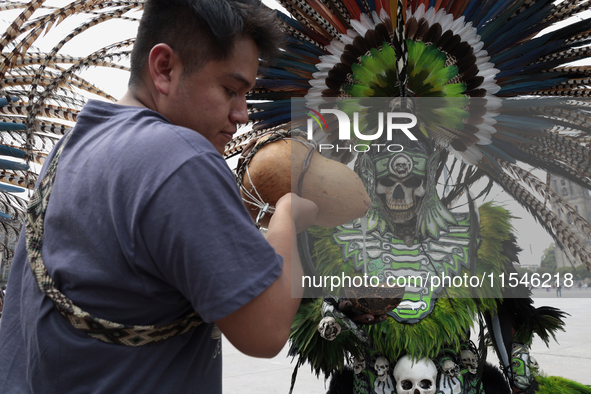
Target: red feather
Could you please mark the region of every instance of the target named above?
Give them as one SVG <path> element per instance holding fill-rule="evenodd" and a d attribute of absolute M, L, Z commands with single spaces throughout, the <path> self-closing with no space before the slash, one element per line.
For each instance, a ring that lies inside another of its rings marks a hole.
<path fill-rule="evenodd" d="M 358 20 L 360 19 L 361 11 L 357 4 L 356 4 L 355 0 L 343 0 L 343 3 L 349 12 L 351 17 L 352 18 Z"/>
<path fill-rule="evenodd" d="M 332 25 L 338 32 L 342 34 L 346 34 L 347 29 L 341 22 L 336 15 L 335 15 L 323 4 L 318 0 L 307 0 L 308 4 L 320 15 Z"/>

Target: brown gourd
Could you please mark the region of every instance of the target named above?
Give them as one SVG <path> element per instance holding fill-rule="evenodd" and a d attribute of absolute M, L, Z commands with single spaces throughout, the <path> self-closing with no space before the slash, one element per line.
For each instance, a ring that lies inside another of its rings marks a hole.
<path fill-rule="evenodd" d="M 319 209 L 316 220 L 315 225 L 325 227 L 332 227 L 343 224 L 364 216 L 369 208 L 371 200 L 359 176 L 352 170 L 344 164 L 326 158 L 316 151 L 314 151 L 309 167 L 304 176 L 301 197 L 315 201 Z M 251 194 L 255 193 L 253 185 L 260 196 L 261 200 L 274 206 L 280 197 L 289 192 L 297 193 L 298 183 L 302 170 L 302 166 L 309 148 L 305 140 L 298 136 L 269 143 L 258 150 L 252 157 L 248 166 L 248 173 L 243 176 L 242 185 Z M 246 202 L 244 203 L 255 221 L 259 213 L 259 208 Z M 262 227 L 267 227 L 270 217 L 267 213 L 260 222 Z M 266 137 L 262 137 L 256 144 L 261 144 Z M 243 199 L 249 200 L 242 191 Z"/>

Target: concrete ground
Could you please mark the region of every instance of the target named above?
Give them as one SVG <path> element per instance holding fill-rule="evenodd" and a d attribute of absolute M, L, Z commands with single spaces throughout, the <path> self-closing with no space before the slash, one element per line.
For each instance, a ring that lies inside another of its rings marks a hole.
<path fill-rule="evenodd" d="M 551 342 L 547 348 L 537 337 L 534 341 L 530 354 L 536 358 L 544 374 L 565 377 L 591 386 L 591 289 L 577 289 L 569 290 L 563 289 L 561 298 L 556 298 L 556 291 L 534 290 L 535 306 L 554 306 L 570 314 L 566 321 L 566 331 L 557 333 L 557 342 Z M 224 394 L 236 393 L 243 394 L 257 393 L 274 394 L 288 394 L 292 373 L 294 369 L 291 358 L 287 358 L 287 345 L 279 355 L 272 359 L 258 359 L 245 356 L 238 351 L 224 338 L 223 343 L 224 370 L 223 374 Z M 299 370 L 293 394 L 326 394 L 327 386 L 322 377 L 318 378 L 311 373 L 309 365 L 304 365 Z"/>

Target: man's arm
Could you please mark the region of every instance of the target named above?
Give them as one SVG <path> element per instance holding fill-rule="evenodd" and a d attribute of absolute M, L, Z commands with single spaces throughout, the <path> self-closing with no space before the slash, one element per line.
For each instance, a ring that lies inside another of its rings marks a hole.
<path fill-rule="evenodd" d="M 296 246 L 296 234 L 313 225 L 317 211 L 317 206 L 313 202 L 300 198 L 293 194 L 288 194 L 280 199 L 276 205 L 276 210 L 270 222 L 266 238 L 277 253 L 283 257 L 283 269 L 281 275 L 264 291 L 257 297 L 233 313 L 215 322 L 221 331 L 236 348 L 247 355 L 255 357 L 274 357 L 283 347 L 287 341 L 292 323 L 300 303 L 303 290 L 299 286 L 295 288 L 292 296 L 292 279 L 299 280 L 302 274 L 302 269 Z"/>

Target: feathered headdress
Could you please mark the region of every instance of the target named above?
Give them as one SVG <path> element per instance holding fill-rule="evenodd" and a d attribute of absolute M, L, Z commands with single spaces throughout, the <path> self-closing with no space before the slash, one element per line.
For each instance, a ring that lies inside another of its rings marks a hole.
<path fill-rule="evenodd" d="M 261 78 L 249 96 L 253 130 L 228 146 L 227 157 L 236 154 L 242 142 L 272 128 L 291 127 L 290 101 L 295 97 L 302 98 L 310 108 L 318 108 L 329 98 L 408 98 L 416 101 L 421 131 L 441 153 L 438 176 L 447 172 L 446 189 L 440 200 L 449 206 L 479 179 L 488 177 L 489 183 L 481 195 L 496 183 L 529 211 L 557 242 L 591 270 L 591 248 L 546 203 L 550 203 L 561 212 L 587 237 L 591 236 L 590 224 L 535 174 L 522 168 L 526 165 L 563 177 L 587 189 L 591 188 L 590 176 L 591 152 L 586 145 L 590 129 L 589 104 L 591 67 L 568 65 L 574 61 L 589 58 L 591 37 L 591 19 L 582 19 L 579 14 L 591 7 L 588 1 L 568 0 L 556 5 L 553 1 L 425 0 L 280 0 L 291 16 L 278 12 L 278 17 L 286 33 L 286 46 L 273 65 L 260 68 Z M 349 152 L 332 156 L 343 163 L 353 160 Z M 318 137 L 318 141 L 336 141 L 336 135 L 328 133 Z"/>
<path fill-rule="evenodd" d="M 4 32 L 0 38 L 0 47 L 2 54 L 0 61 L 1 94 L 0 105 L 0 154 L 6 158 L 0 161 L 0 234 L 7 236 L 7 242 L 0 242 L 0 252 L 10 259 L 12 252 L 7 246 L 9 240 L 18 236 L 24 217 L 28 197 L 25 191 L 33 189 L 40 167 L 48 153 L 74 122 L 89 95 L 96 95 L 115 102 L 115 98 L 79 75 L 90 67 L 103 67 L 128 70 L 119 60 L 128 57 L 134 40 L 115 42 L 83 56 L 70 56 L 63 53 L 63 47 L 75 38 L 108 21 L 115 19 L 137 23 L 139 19 L 128 12 L 143 9 L 143 1 L 73 1 L 63 7 L 45 6 L 43 0 L 28 1 L 0 1 L 0 10 L 4 18 L 13 17 L 12 23 L 6 22 Z M 61 38 L 43 50 L 34 47 L 50 30 L 61 24 L 74 27 Z"/>
<path fill-rule="evenodd" d="M 449 103 L 442 122 L 429 118 L 423 120 L 422 129 L 429 141 L 441 151 L 437 176 L 447 172 L 446 191 L 440 197 L 443 204 L 450 205 L 469 187 L 484 176 L 507 191 L 574 257 L 591 268 L 591 252 L 585 242 L 546 205 L 548 201 L 587 237 L 591 236 L 591 226 L 543 180 L 523 168 L 523 164 L 563 177 L 590 190 L 591 153 L 586 144 L 589 137 L 589 104 L 591 67 L 571 63 L 590 57 L 591 20 L 579 16 L 591 6 L 591 2 L 580 0 L 551 1 L 511 0 L 279 0 L 290 15 L 277 11 L 277 18 L 285 33 L 285 47 L 272 65 L 260 66 L 257 87 L 249 94 L 252 131 L 242 135 L 227 146 L 226 157 L 239 153 L 249 140 L 272 128 L 291 128 L 291 98 L 303 98 L 311 109 L 328 97 L 392 97 L 486 100 L 486 110 L 495 112 L 500 98 L 552 98 L 549 103 L 516 100 L 493 116 L 480 116 L 480 122 L 470 121 L 462 112 L 472 115 L 479 111 Z M 39 164 L 75 119 L 89 94 L 115 99 L 80 76 L 83 69 L 97 66 L 126 69 L 118 60 L 129 55 L 133 39 L 113 43 L 79 58 L 66 55 L 62 49 L 70 40 L 110 20 L 139 21 L 132 12 L 143 9 L 143 1 L 73 1 L 63 7 L 45 6 L 43 0 L 0 2 L 0 10 L 13 17 L 0 40 L 2 89 L 0 135 L 0 153 L 8 159 L 0 162 L 0 233 L 16 235 L 23 220 L 26 198 L 19 192 L 34 187 Z M 35 50 L 34 45 L 46 32 L 63 22 L 81 16 L 85 18 L 49 50 Z M 334 158 L 346 162 L 353 159 L 350 154 Z M 323 135 L 324 141 L 335 137 Z"/>

